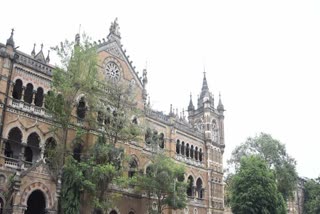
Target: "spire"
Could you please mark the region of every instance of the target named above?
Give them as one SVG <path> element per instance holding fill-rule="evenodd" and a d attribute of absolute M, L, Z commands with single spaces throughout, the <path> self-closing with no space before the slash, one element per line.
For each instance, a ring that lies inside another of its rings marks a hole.
<path fill-rule="evenodd" d="M 34 43 L 34 45 L 33 49 L 31 53 L 31 56 L 35 57 L 35 51 L 36 43 Z"/>
<path fill-rule="evenodd" d="M 217 108 L 218 112 L 223 113 L 225 110 L 221 100 L 221 95 L 219 92 L 219 102 Z"/>
<path fill-rule="evenodd" d="M 193 111 L 194 110 L 194 106 L 192 100 L 192 95 L 190 92 L 190 103 L 189 101 L 188 111 Z"/>
<path fill-rule="evenodd" d="M 13 49 L 15 44 L 13 39 L 14 29 L 12 29 L 10 38 L 8 40 L 7 38 L 6 46 L 11 46 Z"/>
<path fill-rule="evenodd" d="M 119 29 L 120 29 L 118 22 L 118 18 L 116 18 L 111 24 L 110 28 L 109 29 L 109 35 L 107 37 L 108 40 L 111 41 L 115 41 L 120 44 L 121 37 Z"/>
<path fill-rule="evenodd" d="M 50 50 L 48 50 L 48 53 L 46 59 L 46 63 L 49 63 L 50 61 L 50 56 L 49 58 Z"/>

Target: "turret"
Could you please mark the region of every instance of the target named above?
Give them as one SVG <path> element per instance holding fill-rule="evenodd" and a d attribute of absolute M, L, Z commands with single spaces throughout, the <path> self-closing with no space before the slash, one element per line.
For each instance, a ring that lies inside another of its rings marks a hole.
<path fill-rule="evenodd" d="M 224 105 L 222 103 L 221 99 L 221 95 L 219 92 L 219 102 L 217 108 L 218 112 L 223 115 L 224 110 L 225 112 Z"/>
<path fill-rule="evenodd" d="M 13 39 L 14 29 L 12 29 L 11 33 L 11 37 L 10 35 L 9 39 L 7 39 L 6 45 L 7 47 L 12 46 L 10 47 L 15 48 L 15 43 Z"/>

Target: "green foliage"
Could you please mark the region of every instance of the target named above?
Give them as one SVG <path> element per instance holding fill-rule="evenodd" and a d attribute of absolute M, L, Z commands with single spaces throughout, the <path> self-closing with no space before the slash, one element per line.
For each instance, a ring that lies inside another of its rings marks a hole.
<path fill-rule="evenodd" d="M 259 157 L 253 156 L 249 156 L 247 157 L 243 157 L 240 162 L 240 166 L 236 173 L 233 177 L 230 187 L 230 193 L 231 195 L 230 202 L 233 214 L 285 214 L 285 204 L 283 198 L 277 191 L 276 183 L 274 175 L 272 170 L 270 170 L 264 160 Z"/>
<path fill-rule="evenodd" d="M 233 167 L 238 168 L 242 157 L 247 157 L 252 155 L 256 155 L 263 159 L 267 164 L 269 169 L 274 169 L 277 182 L 277 189 L 282 195 L 285 200 L 293 196 L 293 192 L 296 188 L 297 180 L 296 163 L 294 159 L 287 154 L 286 150 L 285 145 L 281 143 L 277 140 L 273 139 L 271 135 L 263 133 L 253 138 L 248 138 L 246 142 L 237 147 L 233 150 L 231 159 L 228 162 L 229 166 Z"/>
<path fill-rule="evenodd" d="M 304 186 L 305 190 L 304 194 L 304 212 L 307 214 L 311 214 L 320 213 L 320 177 L 316 179 L 311 179 L 307 181 L 306 182 Z"/>
<path fill-rule="evenodd" d="M 63 172 L 62 200 L 61 200 L 64 213 L 78 213 L 81 204 L 80 197 L 83 192 L 87 193 L 86 203 L 91 203 L 96 208 L 105 210 L 112 205 L 115 195 L 110 192 L 110 184 L 114 183 L 121 184 L 125 182 L 122 176 L 123 173 L 122 168 L 122 163 L 124 152 L 122 148 L 116 148 L 114 144 L 107 144 L 104 137 L 99 137 L 98 141 L 88 153 L 88 157 L 79 162 L 75 160 L 70 156 L 68 156 Z"/>
<path fill-rule="evenodd" d="M 185 170 L 183 166 L 176 164 L 173 160 L 166 156 L 162 154 L 156 154 L 152 160 L 152 164 L 149 165 L 147 173 L 144 175 L 138 175 L 136 181 L 135 185 L 137 189 L 142 192 L 146 192 L 150 198 L 155 196 L 158 208 L 156 213 L 161 214 L 165 208 L 180 209 L 184 208 L 186 205 L 187 196 L 186 193 L 187 183 L 178 178 L 184 177 Z M 149 211 L 152 211 L 151 206 Z"/>

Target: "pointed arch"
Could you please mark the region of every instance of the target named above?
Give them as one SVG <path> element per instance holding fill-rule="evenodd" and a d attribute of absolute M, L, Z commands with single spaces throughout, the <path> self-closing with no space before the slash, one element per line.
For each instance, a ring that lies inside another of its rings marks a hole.
<path fill-rule="evenodd" d="M 39 107 L 42 107 L 43 103 L 43 100 L 44 92 L 43 88 L 39 87 L 38 87 L 35 95 L 34 104 Z"/>
<path fill-rule="evenodd" d="M 23 83 L 21 79 L 16 79 L 14 85 L 12 93 L 12 97 L 15 99 L 16 99 L 20 100 L 22 96 L 23 87 Z"/>
<path fill-rule="evenodd" d="M 24 97 L 24 102 L 31 104 L 33 99 L 33 91 L 34 87 L 33 84 L 29 83 L 28 83 L 25 90 Z"/>

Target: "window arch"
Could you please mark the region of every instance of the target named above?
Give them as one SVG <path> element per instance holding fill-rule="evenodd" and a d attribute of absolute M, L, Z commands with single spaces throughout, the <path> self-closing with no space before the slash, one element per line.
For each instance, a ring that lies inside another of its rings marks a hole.
<path fill-rule="evenodd" d="M 86 110 L 86 103 L 84 97 L 81 97 L 78 103 L 77 108 L 77 116 L 79 119 L 83 119 L 85 118 Z"/>
<path fill-rule="evenodd" d="M 12 96 L 15 100 L 16 99 L 20 100 L 22 96 L 23 84 L 22 80 L 18 79 L 15 82 L 13 89 Z"/>
<path fill-rule="evenodd" d="M 189 151 L 190 147 L 189 149 L 189 143 L 187 143 L 186 146 L 186 157 L 189 157 L 190 155 L 190 149 Z"/>
<path fill-rule="evenodd" d="M 25 90 L 24 97 L 24 102 L 31 104 L 33 99 L 33 85 L 30 83 L 28 83 Z"/>
<path fill-rule="evenodd" d="M 40 87 L 39 87 L 36 92 L 35 97 L 34 104 L 39 107 L 42 107 L 43 103 L 43 92 L 44 92 L 42 88 Z"/>
<path fill-rule="evenodd" d="M 117 211 L 113 210 L 108 214 L 118 214 Z"/>
<path fill-rule="evenodd" d="M 204 198 L 203 197 L 203 183 L 201 179 L 202 178 L 198 178 L 196 182 L 196 187 L 197 197 L 200 199 Z"/>
<path fill-rule="evenodd" d="M 5 146 L 5 156 L 11 158 L 15 158 L 17 159 L 21 150 L 22 137 L 22 133 L 20 129 L 18 127 L 14 127 L 9 131 L 7 139 L 8 139 Z"/>
<path fill-rule="evenodd" d="M 36 158 L 39 158 L 40 154 L 40 146 L 39 148 L 40 143 L 40 139 L 39 135 L 35 132 L 34 132 L 30 134 L 27 139 L 27 148 L 26 146 L 25 151 L 24 158 L 25 156 L 25 161 L 29 162 L 33 162 Z"/>
<path fill-rule="evenodd" d="M 164 134 L 162 133 L 160 133 L 159 138 L 159 147 L 163 149 L 165 147 L 165 143 Z"/>
<path fill-rule="evenodd" d="M 134 158 L 132 158 L 129 163 L 129 166 L 128 177 L 134 177 L 134 176 L 136 173 L 138 169 L 138 163 L 136 159 Z"/>
<path fill-rule="evenodd" d="M 203 155 L 201 147 L 199 150 L 199 160 L 201 163 L 203 159 Z"/>
<path fill-rule="evenodd" d="M 185 155 L 185 145 L 184 141 L 182 141 L 181 150 L 181 155 Z"/>
<path fill-rule="evenodd" d="M 191 145 L 190 152 L 190 156 L 193 160 L 194 156 L 194 147 L 195 146 Z"/>
<path fill-rule="evenodd" d="M 188 178 L 187 194 L 187 196 L 192 197 L 193 196 L 193 192 L 194 180 L 192 176 L 190 175 Z"/>
<path fill-rule="evenodd" d="M 178 139 L 176 143 L 176 153 L 179 154 L 180 154 L 180 140 Z"/>
<path fill-rule="evenodd" d="M 74 145 L 73 152 L 73 158 L 79 162 L 81 161 L 81 155 L 83 147 L 81 143 L 81 140 L 77 140 Z"/>
<path fill-rule="evenodd" d="M 195 160 L 198 160 L 198 147 L 195 147 Z"/>

